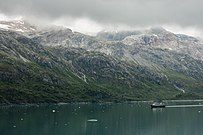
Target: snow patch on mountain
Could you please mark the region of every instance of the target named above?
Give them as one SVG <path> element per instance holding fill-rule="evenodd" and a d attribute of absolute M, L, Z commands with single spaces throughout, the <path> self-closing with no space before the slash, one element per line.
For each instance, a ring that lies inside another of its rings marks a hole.
<path fill-rule="evenodd" d="M 19 32 L 24 34 L 27 33 L 32 33 L 36 31 L 37 30 L 36 26 L 29 24 L 29 23 L 22 20 L 15 20 L 13 21 L 0 21 L 0 29 L 7 30 L 9 30 Z"/>
<path fill-rule="evenodd" d="M 9 28 L 9 26 L 5 24 L 0 24 L 0 29 L 4 29 L 8 30 Z"/>

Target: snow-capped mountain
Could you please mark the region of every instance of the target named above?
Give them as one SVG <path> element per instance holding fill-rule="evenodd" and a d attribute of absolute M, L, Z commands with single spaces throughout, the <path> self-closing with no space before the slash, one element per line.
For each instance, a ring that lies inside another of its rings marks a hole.
<path fill-rule="evenodd" d="M 132 46 L 138 46 L 142 45 L 151 47 L 159 49 L 164 49 L 180 53 L 184 53 L 190 55 L 194 58 L 203 60 L 203 42 L 200 40 L 196 38 L 190 36 L 179 34 L 175 34 L 166 30 L 162 28 L 154 28 L 147 30 L 138 35 L 133 35 L 129 36 L 122 40 L 122 43 Z"/>
<path fill-rule="evenodd" d="M 190 36 L 178 34 L 175 34 L 166 30 L 162 28 L 151 28 L 151 29 L 143 31 L 139 34 L 128 36 L 124 39 L 121 41 L 127 45 L 147 45 L 162 46 L 169 46 L 167 47 L 173 46 L 179 44 L 179 45 L 182 44 L 200 44 L 201 42 L 196 38 Z"/>
<path fill-rule="evenodd" d="M 0 29 L 5 30 L 9 30 L 18 32 L 23 33 L 31 33 L 37 30 L 36 26 L 32 25 L 25 21 L 21 20 L 15 20 L 13 21 L 0 21 Z"/>
<path fill-rule="evenodd" d="M 68 47 L 81 48 L 85 49 L 89 51 L 96 51 L 104 53 L 108 55 L 117 56 L 124 59 L 128 58 L 133 59 L 137 59 L 130 56 L 132 50 L 139 48 L 143 49 L 145 48 L 164 49 L 175 52 L 180 53 L 184 53 L 189 55 L 194 58 L 203 60 L 203 54 L 202 41 L 196 38 L 190 36 L 178 34 L 173 33 L 168 31 L 161 27 L 155 27 L 150 29 L 139 31 L 122 31 L 114 33 L 112 32 L 102 32 L 98 33 L 96 37 L 89 36 L 78 32 L 74 32 L 70 29 L 62 27 L 56 26 L 50 27 L 42 27 L 34 25 L 22 20 L 17 20 L 13 21 L 0 21 L 0 28 L 4 30 L 14 31 L 24 35 L 31 38 L 37 42 L 44 45 L 51 46 L 61 46 Z"/>

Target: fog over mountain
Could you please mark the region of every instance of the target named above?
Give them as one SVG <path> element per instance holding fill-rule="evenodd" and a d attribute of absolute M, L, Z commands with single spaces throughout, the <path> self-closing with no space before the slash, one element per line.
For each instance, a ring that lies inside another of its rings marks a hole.
<path fill-rule="evenodd" d="M 46 0 L 11 0 L 3 1 L 5 0 L 0 0 L 0 10 L 1 16 L 5 16 L 12 17 L 20 16 L 27 20 L 37 23 L 45 24 L 49 23 L 66 26 L 76 31 L 89 34 L 93 34 L 100 31 L 110 31 L 125 30 L 143 28 L 148 28 L 152 26 L 161 26 L 167 29 L 176 33 L 188 34 L 196 37 L 198 36 L 202 36 L 203 23 L 203 19 L 201 14 L 203 11 L 202 7 L 203 3 L 201 0 L 178 0 L 180 1 L 172 0 L 82 0 L 50 0 L 52 1 Z"/>

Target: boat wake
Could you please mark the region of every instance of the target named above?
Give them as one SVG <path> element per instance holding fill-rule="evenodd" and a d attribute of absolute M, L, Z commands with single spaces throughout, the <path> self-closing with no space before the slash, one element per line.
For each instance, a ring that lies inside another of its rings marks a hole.
<path fill-rule="evenodd" d="M 170 106 L 164 106 L 168 108 L 173 108 L 186 107 L 203 107 L 203 105 L 174 105 Z"/>

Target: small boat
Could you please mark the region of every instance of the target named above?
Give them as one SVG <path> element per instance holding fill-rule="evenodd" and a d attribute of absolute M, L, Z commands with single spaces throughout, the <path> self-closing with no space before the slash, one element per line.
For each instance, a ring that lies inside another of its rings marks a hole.
<path fill-rule="evenodd" d="M 165 104 L 162 102 L 153 102 L 155 103 L 151 104 L 151 108 L 165 108 Z"/>

